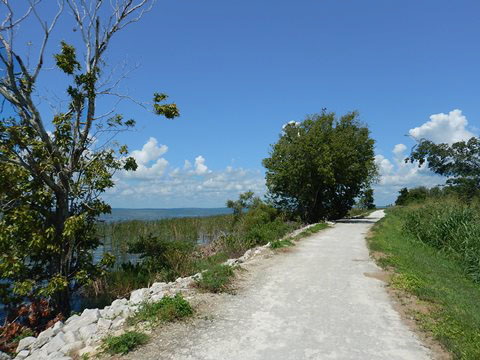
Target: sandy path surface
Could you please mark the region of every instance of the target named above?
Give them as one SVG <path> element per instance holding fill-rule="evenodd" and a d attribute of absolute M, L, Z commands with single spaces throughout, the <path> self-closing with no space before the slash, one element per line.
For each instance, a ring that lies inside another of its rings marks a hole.
<path fill-rule="evenodd" d="M 145 347 L 129 355 L 130 359 L 173 359 L 177 360 L 210 359 L 266 360 L 329 359 L 385 359 L 418 360 L 431 358 L 430 351 L 422 345 L 414 333 L 408 329 L 394 309 L 382 282 L 364 274 L 379 271 L 370 259 L 365 240 L 365 236 L 372 224 L 383 216 L 383 211 L 376 211 L 367 219 L 339 222 L 333 227 L 303 240 L 290 252 L 262 260 L 266 263 L 249 271 L 247 284 L 237 295 L 227 296 L 217 308 L 214 319 L 202 321 L 194 326 L 183 325 L 182 330 L 170 335 L 163 334 L 167 339 L 154 341 Z"/>

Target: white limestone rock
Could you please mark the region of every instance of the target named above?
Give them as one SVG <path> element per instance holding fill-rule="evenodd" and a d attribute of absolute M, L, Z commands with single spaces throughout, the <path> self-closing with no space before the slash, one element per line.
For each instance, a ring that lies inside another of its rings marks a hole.
<path fill-rule="evenodd" d="M 156 294 L 163 293 L 163 290 L 167 284 L 163 282 L 155 282 L 157 283 L 153 283 L 149 290 L 152 295 Z"/>
<path fill-rule="evenodd" d="M 96 335 L 97 329 L 97 324 L 90 324 L 86 326 L 80 328 L 79 331 L 80 336 L 83 341 L 86 341 Z"/>
<path fill-rule="evenodd" d="M 16 350 L 17 353 L 21 352 L 21 351 L 26 349 L 30 349 L 33 344 L 35 343 L 36 339 L 35 337 L 26 337 L 20 340 Z M 1 360 L 1 356 L 0 355 L 0 360 Z"/>
<path fill-rule="evenodd" d="M 133 305 L 137 305 L 143 302 L 144 302 L 148 301 L 150 294 L 150 292 L 148 288 L 141 288 L 143 289 L 138 289 L 131 292 L 129 303 Z"/>
<path fill-rule="evenodd" d="M 22 360 L 26 358 L 30 355 L 30 351 L 28 350 L 23 350 L 18 352 L 15 358 L 15 360 Z M 0 358 L 1 359 L 2 359 L 1 355 Z M 7 358 L 10 359 L 10 357 Z"/>
<path fill-rule="evenodd" d="M 66 325 L 63 327 L 63 331 L 66 332 L 70 331 L 75 332 L 79 330 L 81 328 L 97 322 L 100 317 L 100 313 L 98 309 L 86 309 L 79 318 L 75 320 L 70 322 Z"/>
<path fill-rule="evenodd" d="M 98 331 L 105 333 L 109 330 L 112 324 L 112 320 L 102 318 L 98 320 L 97 327 Z"/>
<path fill-rule="evenodd" d="M 68 331 L 64 333 L 64 339 L 67 344 L 73 343 L 78 341 L 81 340 L 78 332 Z"/>
<path fill-rule="evenodd" d="M 5 353 L 0 351 L 0 360 L 11 360 L 11 357 L 7 354 Z"/>
<path fill-rule="evenodd" d="M 111 327 L 112 330 L 117 330 L 123 327 L 126 321 L 126 319 L 120 318 L 113 320 Z"/>
<path fill-rule="evenodd" d="M 75 354 L 84 347 L 84 343 L 81 341 L 75 341 L 77 342 L 70 343 L 63 346 L 60 350 L 61 353 L 67 355 L 71 356 Z"/>
<path fill-rule="evenodd" d="M 45 346 L 45 348 L 48 354 L 54 353 L 60 350 L 66 343 L 64 339 L 64 335 L 63 333 L 59 333 L 49 341 Z"/>
<path fill-rule="evenodd" d="M 80 318 L 80 316 L 76 314 L 71 316 L 65 321 L 65 325 L 66 324 L 72 323 L 71 322 L 76 320 Z"/>
<path fill-rule="evenodd" d="M 59 321 L 55 323 L 53 327 L 53 331 L 55 335 L 59 333 L 61 330 L 62 332 L 63 326 L 64 328 L 64 323 L 61 321 Z"/>

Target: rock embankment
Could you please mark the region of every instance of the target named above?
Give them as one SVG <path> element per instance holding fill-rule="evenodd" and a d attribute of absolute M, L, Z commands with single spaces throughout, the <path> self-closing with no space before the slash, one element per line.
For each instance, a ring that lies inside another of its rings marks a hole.
<path fill-rule="evenodd" d="M 15 360 L 71 360 L 76 356 L 98 353 L 101 349 L 102 339 L 109 335 L 121 335 L 125 330 L 126 320 L 136 312 L 142 303 L 159 301 L 164 296 L 173 296 L 178 293 L 191 290 L 196 279 L 203 276 L 199 273 L 192 276 L 178 279 L 174 282 L 167 283 L 157 282 L 148 288 L 137 289 L 132 292 L 128 300 L 124 298 L 115 300 L 112 304 L 102 309 L 85 309 L 81 315 L 73 315 L 64 322 L 58 322 L 52 327 L 45 330 L 36 337 L 27 337 L 21 340 L 18 345 Z M 270 251 L 270 244 L 251 249 L 238 259 L 229 259 L 223 264 L 233 266 L 245 262 L 261 254 Z"/>

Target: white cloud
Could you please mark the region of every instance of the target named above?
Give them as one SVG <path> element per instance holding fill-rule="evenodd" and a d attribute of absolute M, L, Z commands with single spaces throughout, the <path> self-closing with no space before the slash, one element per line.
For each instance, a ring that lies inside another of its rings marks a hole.
<path fill-rule="evenodd" d="M 263 172 L 255 170 L 250 170 L 228 166 L 222 171 L 213 171 L 208 169 L 205 158 L 201 155 L 196 157 L 193 165 L 187 159 L 182 166 L 171 167 L 168 161 L 161 156 L 164 152 L 156 150 L 157 158 L 153 156 L 155 152 L 150 149 L 160 149 L 155 139 L 149 139 L 142 149 L 133 152 L 139 155 L 144 163 L 139 163 L 136 172 L 118 172 L 115 176 L 116 187 L 108 190 L 105 199 L 115 207 L 150 207 L 154 208 L 169 207 L 223 207 L 227 199 L 236 199 L 240 193 L 250 190 L 261 196 L 266 192 L 264 176 Z M 140 153 L 150 155 L 140 155 Z"/>
<path fill-rule="evenodd" d="M 194 173 L 198 175 L 203 175 L 209 172 L 208 168 L 205 164 L 205 158 L 202 156 L 200 155 L 195 158 L 195 168 Z"/>
<path fill-rule="evenodd" d="M 395 145 L 392 152 L 397 156 L 401 156 L 407 148 L 405 145 L 400 143 Z"/>
<path fill-rule="evenodd" d="M 148 141 L 143 145 L 142 150 L 136 150 L 131 152 L 131 156 L 136 160 L 137 164 L 144 165 L 152 161 L 157 159 L 168 151 L 168 146 L 164 145 L 157 146 L 158 143 L 156 138 L 150 137 Z"/>
<path fill-rule="evenodd" d="M 298 126 L 302 123 L 296 121 L 292 120 L 293 121 L 289 121 L 288 123 L 283 124 L 282 129 L 283 130 L 289 125 Z"/>
<path fill-rule="evenodd" d="M 418 127 L 409 130 L 409 134 L 416 140 L 425 139 L 430 140 L 436 143 L 449 143 L 449 144 L 471 138 L 474 134 L 467 129 L 468 125 L 468 122 L 466 118 L 459 109 L 455 109 L 447 114 L 443 113 L 435 114 L 431 115 L 429 121 Z"/>

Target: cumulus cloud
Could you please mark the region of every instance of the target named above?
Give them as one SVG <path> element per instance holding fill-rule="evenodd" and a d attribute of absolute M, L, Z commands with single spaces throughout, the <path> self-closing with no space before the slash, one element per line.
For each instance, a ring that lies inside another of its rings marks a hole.
<path fill-rule="evenodd" d="M 375 161 L 377 165 L 379 173 L 379 182 L 374 186 L 376 203 L 380 205 L 385 205 L 394 202 L 399 190 L 404 187 L 410 188 L 420 186 L 430 187 L 444 183 L 445 179 L 433 173 L 428 169 L 427 164 L 423 164 L 420 168 L 417 163 L 405 163 L 405 152 L 407 148 L 404 144 L 398 144 L 393 147 L 392 152 L 394 155 L 393 159 L 391 160 L 380 154 L 375 155 Z"/>
<path fill-rule="evenodd" d="M 195 166 L 194 173 L 198 175 L 203 175 L 209 172 L 208 168 L 205 164 L 205 159 L 203 156 L 199 155 L 199 156 L 195 158 Z"/>
<path fill-rule="evenodd" d="M 399 156 L 403 155 L 404 151 L 407 149 L 406 145 L 400 143 L 395 145 L 392 152 L 397 156 Z"/>
<path fill-rule="evenodd" d="M 429 121 L 418 127 L 409 130 L 409 134 L 416 140 L 425 139 L 430 140 L 436 143 L 449 143 L 449 144 L 471 138 L 474 134 L 468 130 L 468 123 L 467 118 L 463 115 L 461 110 L 455 109 L 447 114 L 443 113 L 435 114 L 431 115 Z"/>
<path fill-rule="evenodd" d="M 236 199 L 240 193 L 250 190 L 261 196 L 266 190 L 263 171 L 251 170 L 227 166 L 224 170 L 216 171 L 211 170 L 207 167 L 205 158 L 199 154 L 192 163 L 185 159 L 183 166 L 171 167 L 168 161 L 163 156 L 168 148 L 164 147 L 165 151 L 158 151 L 165 145 L 159 146 L 155 138 L 150 138 L 141 150 L 135 150 L 138 167 L 136 172 L 120 172 L 115 175 L 115 187 L 108 190 L 105 199 L 115 207 L 151 207 L 155 208 L 168 207 L 223 207 L 227 199 Z"/>
<path fill-rule="evenodd" d="M 158 146 L 157 138 L 150 137 L 148 141 L 144 144 L 141 150 L 135 150 L 131 152 L 131 156 L 136 160 L 137 164 L 144 165 L 150 162 L 150 161 L 157 160 L 160 156 L 164 154 L 168 151 L 168 147 L 166 145 L 162 145 Z"/>

